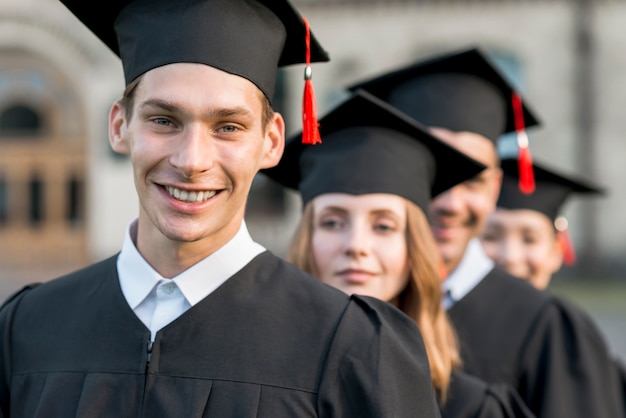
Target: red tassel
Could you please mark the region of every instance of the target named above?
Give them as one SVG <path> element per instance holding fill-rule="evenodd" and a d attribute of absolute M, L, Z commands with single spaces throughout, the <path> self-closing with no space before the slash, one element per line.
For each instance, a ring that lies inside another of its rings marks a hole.
<path fill-rule="evenodd" d="M 522 193 L 529 194 L 533 193 L 535 189 L 535 183 L 532 159 L 529 147 L 529 141 L 526 132 L 521 98 L 517 93 L 513 93 L 512 102 L 519 153 L 518 155 L 519 177 L 519 188 Z"/>
<path fill-rule="evenodd" d="M 312 72 L 310 64 L 310 31 L 308 22 L 304 17 L 303 19 L 306 33 L 305 37 L 306 47 L 306 53 L 305 84 L 303 100 L 303 121 L 302 144 L 316 144 L 322 142 L 319 130 L 319 125 L 317 117 L 317 111 L 315 95 L 311 79 L 312 75 Z"/>
<path fill-rule="evenodd" d="M 567 229 L 567 221 L 564 217 L 560 217 L 555 221 L 555 225 L 557 230 L 557 238 L 561 247 L 563 254 L 563 261 L 566 266 L 573 266 L 576 262 L 576 256 L 574 247 Z"/>
<path fill-rule="evenodd" d="M 521 147 L 519 150 L 518 162 L 519 178 L 519 187 L 520 191 L 526 194 L 530 194 L 534 192 L 535 188 L 534 173 L 532 160 L 531 156 L 530 151 L 527 147 Z"/>

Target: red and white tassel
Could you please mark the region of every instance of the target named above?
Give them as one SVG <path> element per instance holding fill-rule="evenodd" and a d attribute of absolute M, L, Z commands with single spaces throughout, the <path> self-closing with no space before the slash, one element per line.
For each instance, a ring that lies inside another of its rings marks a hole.
<path fill-rule="evenodd" d="M 304 76 L 305 82 L 303 101 L 303 120 L 302 143 L 305 144 L 316 144 L 322 142 L 319 130 L 319 125 L 317 117 L 317 109 L 314 91 L 311 79 L 312 77 L 312 71 L 310 63 L 310 31 L 308 21 L 304 18 L 303 18 L 306 34 L 305 40 L 306 44 L 306 64 Z"/>
<path fill-rule="evenodd" d="M 555 227 L 557 231 L 557 238 L 561 247 L 563 255 L 563 263 L 567 266 L 573 266 L 576 262 L 576 256 L 575 251 L 570 235 L 568 231 L 568 221 L 564 217 L 560 216 L 555 221 Z"/>
<path fill-rule="evenodd" d="M 532 158 L 529 147 L 529 140 L 526 132 L 521 98 L 518 93 L 513 93 L 512 98 L 512 102 L 518 146 L 518 159 L 519 181 L 519 188 L 522 193 L 529 194 L 533 193 L 535 189 L 535 183 Z"/>

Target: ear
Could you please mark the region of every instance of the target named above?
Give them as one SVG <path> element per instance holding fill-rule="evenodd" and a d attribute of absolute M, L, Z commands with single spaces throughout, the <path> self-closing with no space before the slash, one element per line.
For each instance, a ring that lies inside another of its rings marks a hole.
<path fill-rule="evenodd" d="M 563 264 L 564 256 L 563 252 L 563 248 L 561 244 L 557 238 L 555 238 L 552 250 L 551 251 L 551 258 L 550 256 L 552 270 L 552 274 L 554 274 L 560 270 Z"/>
<path fill-rule="evenodd" d="M 264 147 L 263 154 L 260 166 L 261 169 L 270 168 L 276 166 L 280 160 L 283 154 L 285 145 L 285 126 L 283 116 L 276 112 L 275 111 L 273 117 L 266 128 L 264 139 Z"/>
<path fill-rule="evenodd" d="M 109 116 L 109 141 L 112 148 L 116 153 L 127 155 L 129 154 L 130 150 L 126 134 L 126 129 L 127 125 L 126 120 L 126 110 L 119 100 L 118 100 L 112 105 Z"/>

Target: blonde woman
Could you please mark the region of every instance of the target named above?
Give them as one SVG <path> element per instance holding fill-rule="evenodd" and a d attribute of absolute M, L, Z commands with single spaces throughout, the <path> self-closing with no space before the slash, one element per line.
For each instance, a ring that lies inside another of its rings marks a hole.
<path fill-rule="evenodd" d="M 390 302 L 415 321 L 422 333 L 431 371 L 433 387 L 439 400 L 443 417 L 497 417 L 532 416 L 515 393 L 506 387 L 489 385 L 460 371 L 460 358 L 455 334 L 443 308 L 437 250 L 424 212 L 432 196 L 479 173 L 484 167 L 431 136 L 415 123 L 392 108 L 364 92 L 357 92 L 320 121 L 324 143 L 311 147 L 302 145 L 297 139 L 290 142 L 279 166 L 265 173 L 287 187 L 298 189 L 302 193 L 304 212 L 288 255 L 290 261 L 320 280 L 349 294 L 365 295 Z M 453 172 L 444 170 L 436 163 L 443 159 L 457 168 Z"/>

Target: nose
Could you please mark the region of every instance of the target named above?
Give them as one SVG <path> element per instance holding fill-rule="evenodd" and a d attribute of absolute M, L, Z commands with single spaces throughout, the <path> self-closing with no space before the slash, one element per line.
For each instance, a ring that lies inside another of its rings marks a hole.
<path fill-rule="evenodd" d="M 193 177 L 194 175 L 203 173 L 211 169 L 213 165 L 215 153 L 212 138 L 206 130 L 199 126 L 189 126 L 183 133 L 179 139 L 179 142 L 174 145 L 170 156 L 170 164 L 176 168 L 186 177 Z"/>
<path fill-rule="evenodd" d="M 461 212 L 464 205 L 464 201 L 463 184 L 454 187 L 442 193 L 433 199 L 430 205 L 430 211 L 441 216 L 448 215 L 453 215 Z"/>
<path fill-rule="evenodd" d="M 367 233 L 365 233 L 364 228 L 358 225 L 352 225 L 346 230 L 345 243 L 345 252 L 347 256 L 354 258 L 359 258 L 367 255 L 369 252 L 370 239 Z"/>
<path fill-rule="evenodd" d="M 521 275 L 525 274 L 523 261 L 524 257 L 522 245 L 515 239 L 509 238 L 503 240 L 501 249 L 499 252 L 497 260 L 498 264 L 500 265 L 512 274 Z"/>

